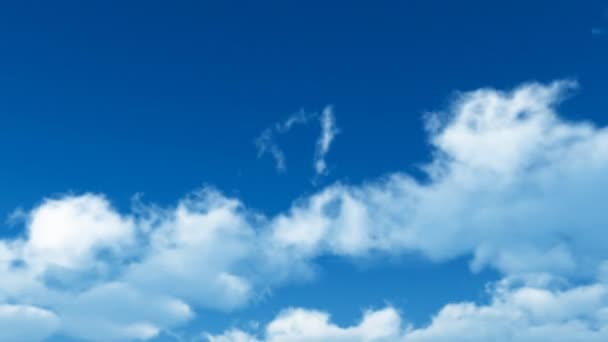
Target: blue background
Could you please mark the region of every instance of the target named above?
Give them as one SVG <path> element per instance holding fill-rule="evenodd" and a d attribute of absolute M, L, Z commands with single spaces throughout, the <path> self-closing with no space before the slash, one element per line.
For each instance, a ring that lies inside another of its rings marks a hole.
<path fill-rule="evenodd" d="M 599 124 L 607 124 L 608 34 L 592 34 L 592 29 L 608 27 L 608 1 L 296 1 L 88 1 L 17 1 L 0 3 L 0 212 L 7 217 L 16 208 L 32 208 L 45 197 L 72 191 L 105 193 L 120 210 L 127 211 L 133 194 L 144 193 L 144 200 L 169 205 L 199 186 L 212 185 L 269 215 L 288 208 L 292 201 L 335 181 L 357 184 L 399 170 L 419 175 L 418 166 L 431 158 L 422 120 L 423 112 L 445 108 L 454 92 L 488 86 L 508 89 L 522 82 L 573 78 L 581 83 L 578 95 L 561 106 L 567 119 L 589 118 Z M 277 289 L 269 298 L 242 311 L 228 314 L 203 313 L 191 328 L 218 331 L 230 324 L 273 317 L 284 306 L 302 306 L 330 310 L 338 323 L 354 322 L 365 307 L 382 307 L 387 301 L 402 309 L 409 319 L 423 324 L 444 302 L 483 298 L 483 285 L 497 276 L 490 272 L 474 275 L 468 271 L 466 258 L 438 266 L 409 257 L 384 265 L 362 266 L 331 258 L 321 259 L 319 277 L 316 282 Z M 332 103 L 341 132 L 328 156 L 330 174 L 314 185 L 312 160 L 318 127 L 299 127 L 279 140 L 287 156 L 287 173 L 277 174 L 272 158 L 258 159 L 253 141 L 263 129 L 299 110 L 318 111 Z M 18 228 L 7 223 L 2 227 L 4 235 L 19 234 Z"/>

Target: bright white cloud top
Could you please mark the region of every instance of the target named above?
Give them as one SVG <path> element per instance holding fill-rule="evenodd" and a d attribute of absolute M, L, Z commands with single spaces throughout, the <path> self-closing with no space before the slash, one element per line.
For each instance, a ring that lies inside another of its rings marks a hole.
<path fill-rule="evenodd" d="M 260 332 L 231 330 L 220 336 L 207 336 L 210 341 L 534 341 L 604 341 L 608 339 L 608 280 L 607 219 L 602 201 L 608 181 L 608 130 L 583 122 L 569 122 L 559 117 L 554 108 L 575 85 L 567 80 L 546 84 L 528 83 L 508 92 L 486 89 L 460 94 L 447 111 L 429 115 L 429 138 L 434 150 L 432 161 L 426 167 L 428 179 L 418 180 L 400 172 L 359 186 L 336 184 L 295 202 L 290 210 L 272 217 L 251 210 L 241 202 L 211 189 L 200 190 L 166 209 L 138 202 L 129 213 L 118 212 L 102 194 L 69 195 L 47 199 L 27 213 L 25 235 L 0 242 L 0 339 L 37 341 L 57 333 L 94 341 L 149 339 L 193 319 L 198 309 L 237 310 L 267 290 L 311 273 L 316 257 L 329 254 L 345 257 L 362 257 L 372 252 L 383 254 L 417 253 L 437 262 L 470 255 L 472 271 L 492 266 L 505 277 L 492 287 L 490 304 L 447 303 L 427 327 L 414 327 L 392 307 L 366 312 L 358 325 L 343 328 L 332 323 L 329 314 L 308 309 L 287 308 Z M 328 151 L 334 132 L 330 111 L 326 137 L 321 139 L 321 157 Z"/>

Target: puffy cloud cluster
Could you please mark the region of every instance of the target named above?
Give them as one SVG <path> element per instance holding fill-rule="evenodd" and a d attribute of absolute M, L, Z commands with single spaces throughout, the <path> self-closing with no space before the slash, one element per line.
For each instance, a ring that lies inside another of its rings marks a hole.
<path fill-rule="evenodd" d="M 426 166 L 428 179 L 421 182 L 399 172 L 381 180 L 359 186 L 334 185 L 295 205 L 290 212 L 277 216 L 270 225 L 274 241 L 308 255 L 331 253 L 346 255 L 360 255 L 375 251 L 394 253 L 417 251 L 430 258 L 439 261 L 462 255 L 473 254 L 472 268 L 477 269 L 490 265 L 507 274 L 548 272 L 570 277 L 589 277 L 595 273 L 598 265 L 605 259 L 607 217 L 603 214 L 602 201 L 608 180 L 608 131 L 586 123 L 567 122 L 557 116 L 553 107 L 574 84 L 568 82 L 556 82 L 549 85 L 529 84 L 508 92 L 484 89 L 463 94 L 453 104 L 448 112 L 430 115 L 430 141 L 434 149 L 434 160 Z"/>
<path fill-rule="evenodd" d="M 16 305 L 4 304 L 0 306 L 0 340 L 7 341 L 35 341 L 40 340 L 46 337 L 56 330 L 59 324 L 59 320 L 55 314 L 46 310 L 26 305 Z"/>
<path fill-rule="evenodd" d="M 401 319 L 399 313 L 393 308 L 389 307 L 385 309 L 376 311 L 367 311 L 359 324 L 352 327 L 342 328 L 330 322 L 330 315 L 320 311 L 300 309 L 287 309 L 266 326 L 263 341 L 270 342 L 293 342 L 316 341 L 322 342 L 327 341 L 345 342 L 358 341 L 395 341 L 401 337 Z M 262 341 L 254 336 L 236 329 L 217 336 L 209 335 L 207 339 L 211 342 L 245 341 L 249 342 Z"/>
<path fill-rule="evenodd" d="M 40 326 L 32 336 L 8 338 L 36 341 L 56 333 L 89 340 L 120 340 L 149 339 L 192 318 L 198 309 L 234 310 L 245 305 L 271 287 L 309 274 L 316 257 L 328 254 L 349 257 L 383 254 L 418 253 L 437 262 L 469 254 L 473 271 L 492 266 L 508 278 L 528 279 L 519 285 L 496 288 L 489 305 L 451 304 L 438 313 L 428 328 L 405 327 L 394 308 L 367 312 L 359 325 L 343 329 L 331 323 L 327 314 L 299 309 L 286 310 L 267 326 L 262 338 L 268 341 L 396 341 L 442 341 L 476 327 L 477 340 L 500 340 L 495 336 L 510 336 L 517 341 L 531 341 L 540 334 L 562 331 L 559 336 L 583 337 L 585 341 L 604 336 L 605 299 L 606 223 L 602 202 L 608 181 L 608 132 L 591 124 L 565 121 L 556 114 L 555 107 L 573 85 L 570 81 L 547 84 L 526 84 L 508 92 L 486 89 L 460 94 L 446 112 L 428 114 L 428 130 L 434 158 L 425 168 L 428 179 L 418 180 L 400 172 L 359 186 L 336 184 L 295 202 L 290 210 L 271 217 L 249 210 L 242 202 L 210 189 L 199 191 L 166 209 L 140 203 L 127 213 L 117 211 L 102 194 L 69 195 L 47 199 L 27 213 L 24 235 L 0 241 L 0 326 Z M 573 283 L 584 281 L 587 285 L 561 288 L 529 283 L 541 274 Z M 251 341 L 257 338 L 235 329 L 221 336 L 209 336 L 213 341 Z M 331 138 L 320 144 L 329 148 Z"/>
<path fill-rule="evenodd" d="M 365 312 L 359 324 L 349 327 L 341 327 L 331 322 L 328 313 L 313 310 L 291 309 L 284 311 L 266 326 L 260 337 L 237 329 L 230 330 L 221 335 L 208 335 L 209 342 L 303 342 L 307 341 L 324 342 L 344 341 L 355 342 L 441 342 L 445 341 L 474 342 L 494 341 L 498 342 L 575 341 L 605 341 L 608 337 L 608 287 L 603 283 L 576 287 L 566 290 L 551 290 L 540 287 L 528 286 L 513 288 L 503 282 L 494 290 L 491 302 L 485 306 L 472 303 L 457 303 L 447 305 L 436 314 L 428 326 L 416 328 L 406 323 L 397 310 L 391 307 Z"/>

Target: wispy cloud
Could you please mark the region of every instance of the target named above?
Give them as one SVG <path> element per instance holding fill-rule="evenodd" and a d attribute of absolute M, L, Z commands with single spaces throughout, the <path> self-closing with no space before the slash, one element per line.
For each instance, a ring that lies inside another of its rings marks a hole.
<path fill-rule="evenodd" d="M 336 125 L 332 106 L 327 106 L 323 111 L 320 117 L 321 133 L 317 141 L 317 143 L 314 161 L 314 168 L 317 175 L 325 174 L 327 170 L 327 166 L 325 158 L 330 149 L 332 142 L 339 131 Z"/>
<path fill-rule="evenodd" d="M 469 256 L 473 272 L 490 266 L 504 277 L 490 293 L 489 303 L 447 303 L 425 328 L 404 327 L 398 312 L 390 308 L 366 313 L 358 324 L 343 328 L 331 321 L 327 313 L 294 309 L 283 313 L 264 327 L 261 337 L 268 341 L 372 341 L 384 336 L 389 341 L 606 341 L 608 337 L 608 264 L 605 201 L 608 178 L 608 128 L 560 119 L 555 107 L 575 84 L 565 81 L 548 84 L 529 83 L 510 91 L 483 89 L 461 94 L 445 113 L 437 113 L 429 139 L 434 150 L 424 183 L 403 172 L 359 185 L 334 184 L 296 200 L 289 209 L 272 216 L 251 209 L 239 200 L 208 189 L 193 194 L 168 207 L 140 204 L 131 210 L 117 211 L 105 196 L 97 194 L 68 195 L 44 200 L 25 214 L 24 235 L 0 241 L 0 340 L 38 341 L 55 334 L 91 341 L 152 339 L 166 330 L 185 324 L 201 310 L 233 310 L 244 306 L 270 289 L 312 274 L 321 256 L 357 259 L 370 255 L 418 254 L 437 262 Z M 245 332 L 234 331 L 213 341 L 256 341 Z M 279 127 L 290 128 L 298 121 L 286 121 Z"/>
<path fill-rule="evenodd" d="M 255 139 L 255 143 L 258 153 L 259 158 L 267 154 L 275 160 L 276 168 L 279 172 L 285 172 L 287 168 L 286 161 L 286 157 L 284 152 L 276 141 L 276 136 L 287 134 L 295 126 L 308 124 L 312 121 L 318 121 L 321 128 L 321 132 L 317 141 L 314 157 L 314 169 L 317 176 L 327 173 L 327 166 L 325 158 L 336 135 L 339 131 L 336 125 L 332 107 L 327 105 L 320 115 L 317 113 L 308 113 L 304 111 L 297 112 L 281 122 L 276 123 L 266 129 Z"/>
<path fill-rule="evenodd" d="M 284 172 L 286 169 L 286 164 L 285 157 L 284 153 L 275 141 L 274 136 L 275 132 L 272 128 L 267 128 L 255 139 L 255 143 L 258 153 L 258 159 L 267 154 L 271 155 L 274 159 L 276 164 L 276 169 L 280 172 Z"/>
<path fill-rule="evenodd" d="M 255 140 L 255 144 L 258 152 L 258 159 L 266 154 L 270 155 L 274 158 L 276 165 L 276 169 L 280 172 L 286 172 L 286 159 L 285 154 L 276 141 L 276 136 L 286 134 L 295 126 L 305 124 L 316 117 L 316 114 L 307 113 L 303 111 L 300 111 L 292 115 L 282 122 L 276 123 L 270 127 L 266 128 Z"/>
<path fill-rule="evenodd" d="M 283 134 L 290 131 L 293 126 L 305 124 L 312 120 L 316 118 L 316 113 L 308 113 L 302 110 L 287 118 L 284 122 L 275 124 L 275 130 L 279 133 Z"/>

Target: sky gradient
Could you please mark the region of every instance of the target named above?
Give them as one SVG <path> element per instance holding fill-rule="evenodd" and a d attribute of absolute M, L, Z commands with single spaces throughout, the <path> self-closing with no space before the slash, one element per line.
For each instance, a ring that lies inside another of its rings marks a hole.
<path fill-rule="evenodd" d="M 198 341 L 221 342 L 372 341 L 604 341 L 608 339 L 607 220 L 603 206 L 608 175 L 608 1 L 457 1 L 348 1 L 24 1 L 0 4 L 0 185 L 4 195 L 0 196 L 0 341 Z"/>

